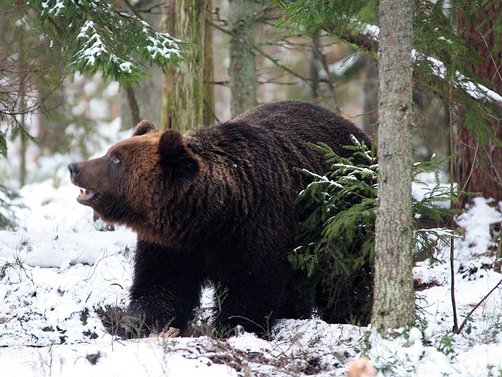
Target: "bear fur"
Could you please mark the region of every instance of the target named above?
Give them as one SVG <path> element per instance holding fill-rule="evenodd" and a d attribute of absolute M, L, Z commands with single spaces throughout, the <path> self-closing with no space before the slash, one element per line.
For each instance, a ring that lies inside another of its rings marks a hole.
<path fill-rule="evenodd" d="M 294 272 L 284 255 L 295 246 L 298 218 L 295 206 L 299 192 L 308 184 L 308 178 L 298 170 L 304 168 L 323 175 L 328 169 L 323 156 L 309 147 L 308 143 L 326 142 L 337 154 L 348 157 L 350 152 L 342 147 L 351 144 L 350 134 L 369 145 L 370 141 L 355 125 L 333 112 L 316 105 L 299 101 L 286 101 L 259 106 L 226 123 L 199 129 L 184 135 L 172 129 L 159 133 L 150 122 L 144 121 L 136 126 L 131 137 L 114 144 L 103 157 L 69 165 L 72 182 L 82 188 L 78 201 L 93 208 L 105 222 L 127 225 L 137 233 L 137 246 L 134 263 L 134 278 L 130 293 L 129 315 L 143 319 L 147 327 L 159 329 L 170 326 L 186 331 L 198 304 L 201 288 L 209 280 L 215 285 L 218 310 L 214 322 L 217 329 L 224 330 L 241 324 L 247 331 L 264 332 L 275 318 L 299 318 L 309 314 L 310 309 L 287 289 Z"/>

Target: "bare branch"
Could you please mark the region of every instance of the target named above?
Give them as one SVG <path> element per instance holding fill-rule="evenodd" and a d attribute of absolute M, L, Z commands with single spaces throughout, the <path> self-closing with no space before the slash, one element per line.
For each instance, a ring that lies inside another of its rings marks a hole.
<path fill-rule="evenodd" d="M 461 325 L 455 333 L 460 334 L 468 321 L 476 309 L 494 292 L 498 287 L 502 285 L 502 278 L 483 298 L 479 301 L 467 315 L 463 321 Z"/>
<path fill-rule="evenodd" d="M 266 58 L 271 62 L 278 67 L 308 84 L 310 86 L 312 86 L 310 78 L 305 77 L 294 71 L 288 67 L 280 63 L 278 59 L 269 54 L 255 44 L 248 46 Z M 222 27 L 216 23 L 211 21 L 210 24 L 218 30 L 228 35 L 232 35 L 232 32 Z"/>

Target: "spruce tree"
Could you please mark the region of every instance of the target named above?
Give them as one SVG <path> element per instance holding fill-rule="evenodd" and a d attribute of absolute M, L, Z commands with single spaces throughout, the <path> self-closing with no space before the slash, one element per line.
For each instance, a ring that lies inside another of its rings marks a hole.
<path fill-rule="evenodd" d="M 502 194 L 500 177 L 497 172 L 502 170 L 501 148 L 502 144 L 499 125 L 502 120 L 502 102 L 500 66 L 502 27 L 502 15 L 500 1 L 492 0 L 480 2 L 464 0 L 440 1 L 422 1 L 414 3 L 414 35 L 413 44 L 414 52 L 413 79 L 414 89 L 440 97 L 449 108 L 451 116 L 459 118 L 460 123 L 456 125 L 458 143 L 452 153 L 459 152 L 452 172 L 459 184 L 459 188 L 500 199 Z M 376 58 L 379 44 L 379 33 L 377 11 L 378 1 L 324 0 L 300 0 L 290 1 L 276 0 L 283 9 L 283 24 L 293 24 L 306 35 L 319 28 Z"/>
<path fill-rule="evenodd" d="M 99 72 L 105 77 L 124 83 L 136 81 L 148 75 L 141 66 L 146 63 L 156 64 L 165 72 L 184 58 L 185 43 L 165 33 L 156 32 L 152 27 L 136 15 L 133 9 L 120 9 L 103 0 L 84 0 L 76 2 L 69 0 L 28 0 L 20 5 L 16 2 L 8 1 L 2 5 L 2 11 L 15 19 L 17 29 L 24 28 L 29 37 L 23 39 L 25 47 L 25 58 L 21 64 L 16 53 L 20 48 L 14 43 L 1 45 L 5 55 L 3 78 L 7 82 L 12 83 L 0 98 L 0 154 L 7 156 L 7 138 L 20 135 L 24 138 L 30 138 L 29 134 L 18 119 L 18 115 L 41 109 L 45 98 L 38 81 L 35 91 L 33 79 L 48 77 L 52 72 L 60 75 L 56 84 L 61 83 L 65 75 L 77 72 L 91 74 Z M 31 95 L 37 91 L 40 96 L 29 101 L 31 107 L 23 108 L 18 106 L 17 98 L 24 93 Z M 50 64 L 51 59 L 44 59 L 47 55 L 57 56 L 57 61 Z M 23 85 L 19 86 L 19 77 L 23 80 Z M 53 85 L 47 92 L 54 91 Z M 20 66 L 25 67 L 21 73 Z"/>
<path fill-rule="evenodd" d="M 105 77 L 109 77 L 121 82 L 134 80 L 138 80 L 146 74 L 140 65 L 142 61 L 156 64 L 166 72 L 170 65 L 182 59 L 182 42 L 166 33 L 155 32 L 150 25 L 134 14 L 121 9 L 116 8 L 104 0 L 84 0 L 77 2 L 69 0 L 27 0 L 28 6 L 36 11 L 32 13 L 40 23 L 41 29 L 51 41 L 51 48 L 59 49 L 63 58 L 71 70 L 90 73 L 102 72 Z"/>

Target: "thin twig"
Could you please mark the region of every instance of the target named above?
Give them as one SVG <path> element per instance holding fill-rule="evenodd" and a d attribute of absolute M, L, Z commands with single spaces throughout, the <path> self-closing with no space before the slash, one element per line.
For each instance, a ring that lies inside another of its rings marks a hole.
<path fill-rule="evenodd" d="M 322 52 L 318 44 L 314 40 L 313 49 L 314 54 L 321 63 L 322 66 L 328 80 L 328 87 L 333 98 L 333 102 L 335 109 L 339 114 L 340 110 L 336 96 L 335 85 L 331 78 L 332 77 L 326 57 Z"/>
<path fill-rule="evenodd" d="M 494 76 L 498 76 L 498 80 L 502 80 L 502 76 L 500 72 L 500 64 L 497 64 L 496 60 L 494 59 L 493 54 L 490 48 L 490 46 L 487 42 L 486 39 L 481 31 L 478 31 L 479 34 L 482 39 L 489 54 L 491 62 L 493 65 L 495 70 L 494 75 Z M 496 78 L 492 77 L 490 81 L 492 81 L 496 80 Z"/>
<path fill-rule="evenodd" d="M 455 334 L 458 330 L 458 321 L 456 301 L 455 290 L 455 277 L 454 254 L 454 250 L 455 242 L 453 234 L 450 240 L 450 270 L 451 280 L 450 291 L 453 315 L 453 331 Z M 454 113 L 452 110 L 452 89 L 450 86 L 449 91 L 449 126 L 450 136 L 449 134 L 450 142 L 450 154 L 452 154 L 454 149 L 454 120 L 453 122 Z M 450 199 L 451 197 L 450 205 L 453 209 L 454 182 L 454 178 L 453 174 L 454 170 L 454 163 L 453 158 L 450 158 Z M 451 223 L 452 230 L 454 226 L 454 221 L 453 217 L 450 219 Z"/>
<path fill-rule="evenodd" d="M 282 64 L 275 58 L 260 48 L 258 46 L 247 41 L 243 41 L 248 45 L 249 48 L 253 49 L 260 54 L 266 58 L 278 67 L 308 84 L 309 86 L 313 86 L 310 79 L 301 75 L 294 71 L 288 67 Z M 233 36 L 234 34 L 230 31 L 222 27 L 215 22 L 209 21 L 210 25 L 214 27 L 218 30 L 228 35 Z"/>
<path fill-rule="evenodd" d="M 126 6 L 139 20 L 143 20 L 142 16 L 139 13 L 135 7 L 133 6 L 129 0 L 123 0 L 123 1 Z"/>
<path fill-rule="evenodd" d="M 459 329 L 455 333 L 459 335 L 462 331 L 468 320 L 476 309 L 502 284 L 502 278 L 485 296 L 481 299 L 467 315 L 463 321 Z"/>
<path fill-rule="evenodd" d="M 464 201 L 462 199 L 463 193 L 464 193 L 471 178 L 476 164 L 478 151 L 479 149 L 479 145 L 476 145 L 475 148 L 474 155 L 472 159 L 473 164 L 472 165 L 470 169 L 468 177 L 465 180 L 464 184 L 460 190 L 459 191 L 459 202 L 460 202 Z"/>
<path fill-rule="evenodd" d="M 206 99 L 203 99 L 203 103 L 205 107 L 211 114 L 211 115 L 218 124 L 222 122 L 221 121 L 217 116 L 215 112 L 213 110 L 212 106 L 209 105 Z M 207 124 L 205 124 L 205 126 L 210 126 Z"/>

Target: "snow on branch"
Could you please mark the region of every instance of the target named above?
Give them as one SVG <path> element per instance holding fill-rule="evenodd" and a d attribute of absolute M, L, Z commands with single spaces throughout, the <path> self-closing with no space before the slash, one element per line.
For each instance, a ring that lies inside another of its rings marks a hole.
<path fill-rule="evenodd" d="M 37 10 L 48 36 L 59 43 L 64 58 L 69 59 L 69 65 L 75 71 L 83 71 L 93 73 L 99 71 L 120 81 L 136 79 L 146 74 L 140 67 L 139 58 L 158 65 L 165 73 L 169 68 L 170 64 L 175 64 L 183 59 L 182 48 L 184 43 L 168 34 L 154 31 L 149 24 L 134 15 L 118 10 L 104 0 L 27 0 L 27 5 Z"/>
<path fill-rule="evenodd" d="M 485 100 L 496 104 L 502 107 L 502 95 L 499 94 L 480 84 L 476 83 L 469 79 L 456 70 L 453 76 L 454 79 L 453 86 L 462 90 L 471 97 L 476 100 Z M 447 66 L 441 61 L 432 57 L 423 54 L 413 48 L 412 53 L 412 57 L 415 62 L 427 62 L 435 76 L 442 80 L 447 80 Z M 366 25 L 360 25 L 361 29 L 361 34 L 365 37 L 373 41 L 378 43 L 380 30 L 378 26 L 364 24 Z"/>
<path fill-rule="evenodd" d="M 463 90 L 471 97 L 477 100 L 488 100 L 502 105 L 502 96 L 495 92 L 480 84 L 475 83 L 456 70 L 454 77 L 454 86 Z M 435 76 L 445 81 L 447 74 L 447 69 L 444 63 L 437 59 L 425 55 L 413 50 L 412 52 L 414 61 L 424 61 L 428 62 Z"/>

